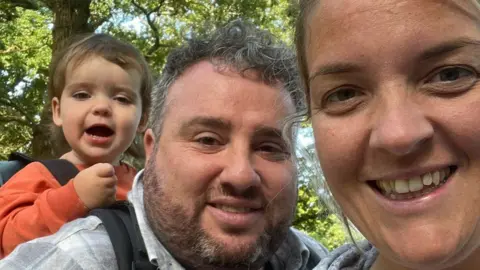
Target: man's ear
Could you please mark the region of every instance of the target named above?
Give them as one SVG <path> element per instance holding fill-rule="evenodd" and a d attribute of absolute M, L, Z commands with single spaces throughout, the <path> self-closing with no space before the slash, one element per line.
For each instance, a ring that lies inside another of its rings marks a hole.
<path fill-rule="evenodd" d="M 61 116 L 60 104 L 60 100 L 56 97 L 55 96 L 52 100 L 51 104 L 52 114 L 52 119 L 55 125 L 59 127 L 61 127 L 63 122 Z"/>
<path fill-rule="evenodd" d="M 145 113 L 143 113 L 141 118 L 140 121 L 140 122 L 137 129 L 137 133 L 142 133 L 146 131 L 148 122 L 148 115 Z"/>
<path fill-rule="evenodd" d="M 145 162 L 148 163 L 148 160 L 154 155 L 155 137 L 153 133 L 152 129 L 148 129 L 145 131 L 144 138 L 144 148 L 146 160 Z"/>

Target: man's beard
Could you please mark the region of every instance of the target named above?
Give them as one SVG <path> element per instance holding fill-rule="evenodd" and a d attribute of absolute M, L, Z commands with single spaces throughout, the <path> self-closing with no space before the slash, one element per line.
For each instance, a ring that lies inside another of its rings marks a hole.
<path fill-rule="evenodd" d="M 228 245 L 220 242 L 208 234 L 200 225 L 200 216 L 205 205 L 204 201 L 200 200 L 193 210 L 193 216 L 188 216 L 189 212 L 168 193 L 163 190 L 163 179 L 157 174 L 155 158 L 151 158 L 146 166 L 143 178 L 144 188 L 144 201 L 147 219 L 153 231 L 159 240 L 176 259 L 187 268 L 203 269 L 224 268 L 234 268 L 257 269 L 263 266 L 274 253 L 285 239 L 292 221 L 294 208 L 274 225 L 272 219 L 274 214 L 267 206 L 265 213 L 267 220 L 266 228 L 254 244 L 242 244 L 232 243 Z M 237 245 L 233 249 L 231 245 Z"/>

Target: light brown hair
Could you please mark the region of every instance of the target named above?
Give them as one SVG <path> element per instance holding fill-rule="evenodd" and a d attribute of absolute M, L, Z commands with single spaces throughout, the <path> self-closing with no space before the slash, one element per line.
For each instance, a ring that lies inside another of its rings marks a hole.
<path fill-rule="evenodd" d="M 310 116 L 310 93 L 308 75 L 308 69 L 306 59 L 305 45 L 306 31 L 306 27 L 305 27 L 309 11 L 313 10 L 316 4 L 318 4 L 319 0 L 299 0 L 299 14 L 296 21 L 295 37 L 295 41 L 297 57 L 299 71 L 301 80 L 303 84 L 305 93 L 306 100 L 306 104 L 308 109 L 308 113 Z"/>
<path fill-rule="evenodd" d="M 48 86 L 48 100 L 51 101 L 55 97 L 61 101 L 61 96 L 65 86 L 65 82 L 66 72 L 69 67 L 75 67 L 81 64 L 85 60 L 93 56 L 100 57 L 119 66 L 123 69 L 134 69 L 138 71 L 141 76 L 141 83 L 140 92 L 142 108 L 142 118 L 141 123 L 146 123 L 149 113 L 151 105 L 151 92 L 153 81 L 149 66 L 141 52 L 131 44 L 121 41 L 107 34 L 89 34 L 75 36 L 69 40 L 65 48 L 54 55 L 50 67 Z M 141 144 L 141 140 L 135 139 L 131 146 L 125 152 L 135 158 L 143 158 L 143 148 Z M 64 142 L 58 147 L 66 148 L 67 144 L 61 129 L 53 125 L 52 132 L 55 139 Z"/>

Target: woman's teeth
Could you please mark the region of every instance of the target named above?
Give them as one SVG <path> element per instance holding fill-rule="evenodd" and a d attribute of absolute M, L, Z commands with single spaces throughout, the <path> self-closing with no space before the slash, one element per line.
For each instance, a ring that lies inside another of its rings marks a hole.
<path fill-rule="evenodd" d="M 384 195 L 392 199 L 409 199 L 418 197 L 430 192 L 443 185 L 452 173 L 452 169 L 449 167 L 444 169 L 432 172 L 426 173 L 425 174 L 407 179 L 385 180 L 381 180 L 376 181 L 376 185 Z"/>

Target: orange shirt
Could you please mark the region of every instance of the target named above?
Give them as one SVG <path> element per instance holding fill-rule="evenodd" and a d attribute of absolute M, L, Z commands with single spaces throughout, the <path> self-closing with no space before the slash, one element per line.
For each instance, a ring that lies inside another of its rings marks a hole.
<path fill-rule="evenodd" d="M 0 189 L 0 259 L 13 251 L 17 245 L 41 237 L 53 234 L 59 230 L 61 226 L 68 222 L 85 216 L 88 211 L 76 193 L 72 180 L 62 187 L 47 168 L 37 161 L 26 166 L 5 183 Z M 117 200 L 127 200 L 127 194 L 131 189 L 136 170 L 125 164 L 114 167 L 117 178 Z M 85 167 L 76 165 L 80 171 Z"/>

